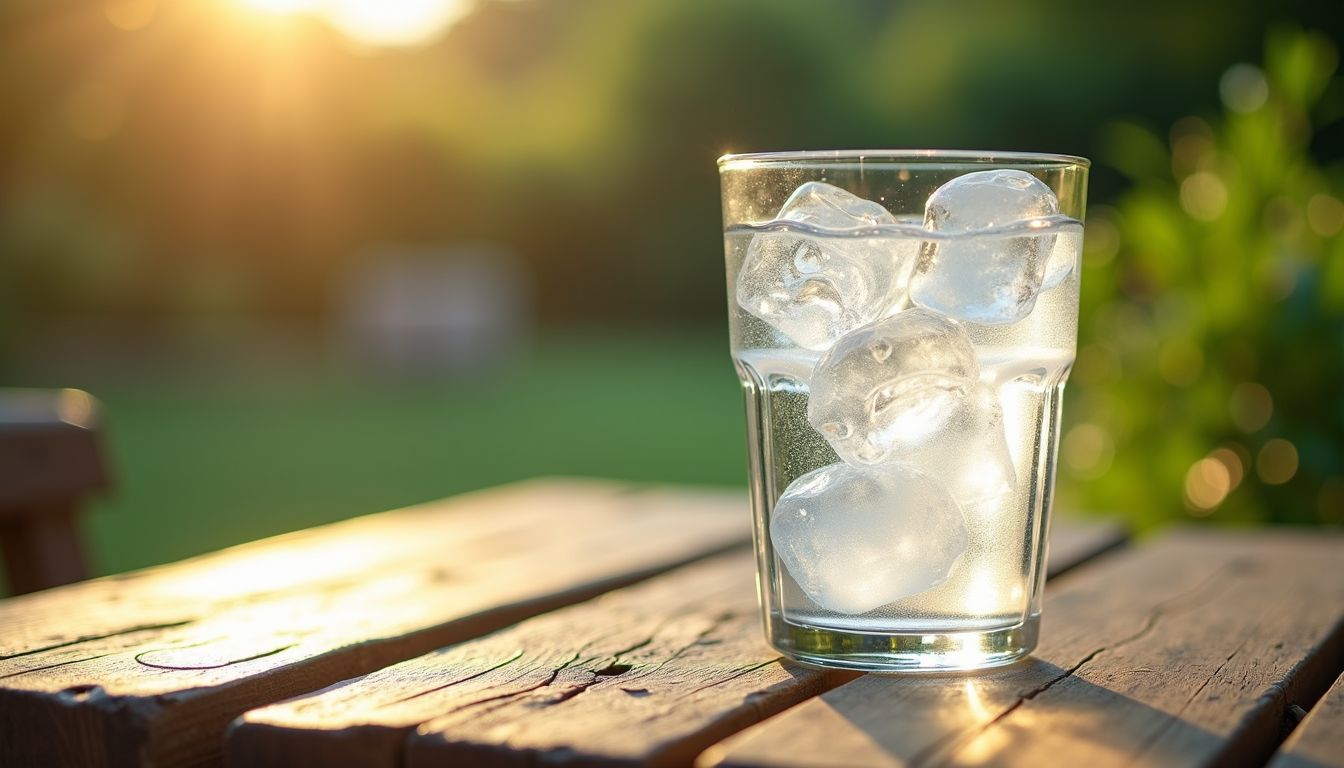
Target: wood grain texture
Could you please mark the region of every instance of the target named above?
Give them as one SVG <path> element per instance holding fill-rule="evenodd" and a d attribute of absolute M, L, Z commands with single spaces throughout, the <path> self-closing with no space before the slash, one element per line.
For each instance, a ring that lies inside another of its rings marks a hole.
<path fill-rule="evenodd" d="M 528 483 L 287 535 L 160 568 L 79 584 L 0 602 L 0 765 L 183 765 L 219 759 L 225 725 L 244 710 L 316 689 L 594 595 L 688 561 L 744 544 L 750 534 L 745 497 L 737 493 L 632 489 L 608 483 L 554 481 Z"/>
<path fill-rule="evenodd" d="M 231 730 L 227 751 L 229 766 L 339 765 L 527 765 L 574 762 L 686 764 L 707 745 L 855 675 L 825 672 L 785 662 L 763 642 L 753 582 L 754 562 L 748 553 L 737 553 L 690 565 L 650 581 L 532 619 L 507 630 L 399 664 L 308 697 L 247 713 Z"/>
<path fill-rule="evenodd" d="M 1341 675 L 1321 699 L 1312 706 L 1306 717 L 1292 732 L 1270 764 L 1270 768 L 1344 768 L 1344 675 Z"/>
<path fill-rule="evenodd" d="M 230 731 L 227 753 L 231 765 L 355 765 L 372 766 L 466 764 L 528 765 L 537 763 L 686 764 L 713 742 L 854 675 L 823 672 L 782 661 L 762 640 L 750 560 L 744 554 L 693 565 L 587 603 L 538 617 L 504 632 L 424 656 L 299 699 L 247 713 Z M 1052 558 L 1071 565 L 1114 546 L 1124 536 L 1114 525 L 1062 522 L 1053 534 Z"/>
<path fill-rule="evenodd" d="M 1280 737 L 1282 722 L 1291 705 L 1317 698 L 1344 665 L 1344 538 L 1323 534 L 1181 532 L 1075 569 L 1047 589 L 1041 644 L 1033 658 L 1015 666 L 974 675 L 863 677 L 743 732 L 701 756 L 703 766 L 780 766 L 1087 765 L 1260 765 L 1269 757 Z"/>

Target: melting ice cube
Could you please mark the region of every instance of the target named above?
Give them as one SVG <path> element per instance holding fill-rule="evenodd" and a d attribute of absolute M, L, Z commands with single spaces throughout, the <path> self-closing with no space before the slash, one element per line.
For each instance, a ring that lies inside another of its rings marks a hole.
<path fill-rule="evenodd" d="M 899 432 L 910 438 L 936 433 L 951 416 L 953 407 L 975 383 L 980 369 L 970 341 L 961 324 L 924 309 L 915 307 L 844 335 L 818 362 L 813 370 L 808 408 L 808 421 L 827 438 L 842 459 L 857 464 L 877 464 L 888 459 L 888 447 Z"/>
<path fill-rule="evenodd" d="M 800 476 L 781 494 L 771 514 L 770 534 L 776 555 L 807 596 L 820 608 L 846 614 L 864 613 L 931 588 L 947 579 L 967 545 L 967 532 L 962 511 L 946 490 L 928 475 L 908 467 L 893 467 L 883 473 L 836 463 Z"/>
<path fill-rule="evenodd" d="M 1081 255 L 1083 239 L 1081 229 L 1071 231 L 1067 230 L 1059 233 L 1046 263 L 1041 287 L 1042 291 L 1050 289 L 1060 284 L 1077 268 Z"/>
<path fill-rule="evenodd" d="M 896 432 L 887 447 L 890 462 L 878 465 L 879 469 L 906 464 L 939 478 L 958 502 L 968 504 L 1009 493 L 1015 486 L 1016 474 L 1006 438 L 1003 409 L 992 387 L 976 383 L 956 402 L 941 429 L 929 435 L 912 435 Z"/>
<path fill-rule="evenodd" d="M 906 299 L 909 274 L 916 257 L 917 241 L 852 235 L 858 230 L 897 223 L 894 216 L 879 204 L 858 197 L 838 187 L 820 182 L 809 182 L 798 187 L 781 208 L 775 222 L 805 226 L 809 231 L 766 231 L 753 236 L 736 281 L 736 299 L 743 308 L 779 330 L 803 347 L 823 351 L 844 333 L 877 318 Z"/>
<path fill-rule="evenodd" d="M 958 502 L 967 503 L 1010 491 L 1015 483 L 1015 474 L 1005 438 L 1002 409 L 993 389 L 979 383 L 979 365 L 968 336 L 959 323 L 925 309 L 915 307 L 845 335 L 819 360 L 812 374 L 808 410 L 808 422 L 824 436 L 841 459 L 855 466 L 909 465 L 943 479 Z"/>
<path fill-rule="evenodd" d="M 967 321 L 985 324 L 1004 324 L 1019 321 L 1032 311 L 1043 281 L 1045 264 L 1054 246 L 1056 234 L 1048 232 L 1041 234 L 994 235 L 990 234 L 925 242 L 910 281 L 910 297 L 916 304 Z M 1039 221 L 1059 213 L 1058 201 L 1049 186 L 1023 171 L 1002 169 L 970 173 L 955 178 L 935 190 L 926 203 L 925 229 L 950 234 L 967 234 L 1032 221 Z"/>

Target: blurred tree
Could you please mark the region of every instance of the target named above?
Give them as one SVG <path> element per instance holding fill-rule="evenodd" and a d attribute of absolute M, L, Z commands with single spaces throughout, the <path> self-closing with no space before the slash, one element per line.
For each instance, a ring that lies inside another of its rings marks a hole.
<path fill-rule="evenodd" d="M 1061 499 L 1157 520 L 1188 513 L 1228 520 L 1339 520 L 1344 504 L 1341 355 L 1344 278 L 1340 160 L 1344 160 L 1344 95 L 1333 73 L 1342 15 L 1310 0 L 1116 4 L 975 0 L 960 3 L 808 2 L 801 0 L 481 0 L 439 39 L 420 48 L 363 50 L 309 14 L 265 14 L 239 0 L 91 3 L 84 0 L 13 0 L 0 8 L 0 353 L 23 349 L 68 322 L 132 327 L 139 336 L 196 334 L 232 318 L 321 330 L 332 281 L 381 244 L 490 241 L 518 253 L 533 268 L 543 320 L 719 327 L 725 321 L 714 157 L 725 151 L 874 146 L 990 147 L 1097 154 L 1092 199 L 1099 202 L 1089 222 L 1082 339 L 1063 441 Z M 1284 16 L 1326 29 L 1325 35 L 1277 32 L 1266 45 L 1264 69 L 1239 65 L 1221 78 L 1222 116 L 1179 120 L 1168 138 L 1146 127 L 1216 110 L 1215 82 L 1226 63 L 1253 56 L 1267 22 Z M 1111 124 L 1094 147 L 1094 127 L 1131 113 L 1142 120 Z"/>
<path fill-rule="evenodd" d="M 1263 68 L 1241 63 L 1228 69 L 1219 83 L 1224 109 L 1216 118 L 1185 117 L 1174 124 L 1167 139 L 1135 122 L 1114 123 L 1103 133 L 1102 159 L 1130 178 L 1133 186 L 1112 207 L 1098 206 L 1089 213 L 1081 335 L 1061 453 L 1064 503 L 1120 511 L 1147 525 L 1182 514 L 1241 522 L 1344 522 L 1344 213 L 1341 169 L 1326 170 L 1312 159 L 1313 126 L 1338 121 L 1344 107 L 1336 80 L 1337 50 L 1326 36 L 1285 27 L 1268 34 Z"/>
<path fill-rule="evenodd" d="M 262 13 L 241 0 L 88 3 L 82 0 L 15 0 L 0 9 L 0 285 L 10 292 L 0 342 L 38 338 L 46 328 L 87 314 L 161 333 L 195 327 L 193 316 L 234 316 L 315 327 L 322 322 L 330 281 L 380 243 L 488 240 L 510 247 L 534 266 L 545 318 L 720 325 L 723 321 L 713 157 L 723 152 L 812 147 L 977 146 L 1089 153 L 1093 125 L 1133 112 L 1161 122 L 1206 102 L 1204 83 L 1256 42 L 1264 20 L 1279 14 L 1310 16 L 1312 3 L 1298 0 L 1273 8 L 1242 0 L 1234 13 L 1215 3 L 1070 4 L 1041 0 L 1006 5 L 985 0 L 957 4 L 711 0 L 481 0 L 438 40 L 419 48 L 360 50 L 311 15 Z M 1104 200 L 1120 187 L 1115 174 L 1099 167 L 1092 189 Z"/>

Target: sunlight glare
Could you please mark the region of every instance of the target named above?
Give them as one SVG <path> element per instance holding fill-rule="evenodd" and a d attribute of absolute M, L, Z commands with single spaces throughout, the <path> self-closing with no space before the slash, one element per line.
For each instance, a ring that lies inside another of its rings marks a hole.
<path fill-rule="evenodd" d="M 376 47 L 410 46 L 428 42 L 467 12 L 470 4 L 468 0 L 238 0 L 253 10 L 280 15 L 308 13 L 318 16 L 356 43 Z"/>
<path fill-rule="evenodd" d="M 244 4 L 257 10 L 275 13 L 288 13 L 317 10 L 321 4 L 321 0 L 241 0 Z"/>
<path fill-rule="evenodd" d="M 993 718 L 982 697 L 975 683 L 969 679 L 964 682 L 964 690 L 968 706 L 975 718 L 975 722 L 987 722 Z"/>
<path fill-rule="evenodd" d="M 427 42 L 464 14 L 468 4 L 462 0 L 328 0 L 323 6 L 323 15 L 329 23 L 357 42 L 375 46 L 407 46 Z"/>
<path fill-rule="evenodd" d="M 980 568 L 971 576 L 967 588 L 965 604 L 968 611 L 977 615 L 989 615 L 999 610 L 1002 601 L 999 586 L 993 573 L 988 568 Z"/>

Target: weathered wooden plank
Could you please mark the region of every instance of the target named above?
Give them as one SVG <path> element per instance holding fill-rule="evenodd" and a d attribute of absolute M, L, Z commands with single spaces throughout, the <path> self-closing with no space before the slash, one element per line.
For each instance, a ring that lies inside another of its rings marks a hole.
<path fill-rule="evenodd" d="M 864 676 L 711 748 L 699 761 L 704 766 L 914 766 L 980 764 L 1009 765 L 1248 765 L 1264 763 L 1278 741 L 1282 718 L 1290 705 L 1315 699 L 1344 663 L 1344 537 L 1318 534 L 1184 532 L 1086 565 L 1047 590 L 1041 646 L 1026 663 L 977 675 L 924 677 Z"/>
<path fill-rule="evenodd" d="M 728 556 L 688 567 L 587 603 L 542 616 L 495 635 L 423 656 L 309 696 L 247 713 L 230 732 L 227 754 L 231 765 L 396 765 L 404 758 L 414 764 L 479 763 L 527 765 L 529 761 L 684 764 L 718 739 L 853 675 L 829 673 L 784 662 L 762 642 L 749 558 Z M 1052 552 L 1070 564 L 1112 546 L 1120 535 L 1113 525 L 1061 523 L 1053 537 L 1066 543 Z"/>
<path fill-rule="evenodd" d="M 563 481 L 530 483 L 287 535 L 185 562 L 0 602 L 0 764 L 177 765 L 218 759 L 226 724 L 244 710 L 315 689 L 508 624 L 745 542 L 749 529 L 745 498 L 736 493 L 641 490 L 610 484 Z"/>
<path fill-rule="evenodd" d="M 1344 768 L 1344 675 L 1341 675 L 1319 701 L 1312 706 L 1306 717 L 1290 735 L 1272 761 L 1269 768 Z"/>
<path fill-rule="evenodd" d="M 687 566 L 645 583 L 530 620 L 502 632 L 423 656 L 307 697 L 247 713 L 230 731 L 227 753 L 229 765 L 396 765 L 402 753 L 409 764 L 518 764 L 572 760 L 684 764 L 715 741 L 854 675 L 816 670 L 785 662 L 763 642 L 753 585 L 753 559 L 745 552 Z"/>

